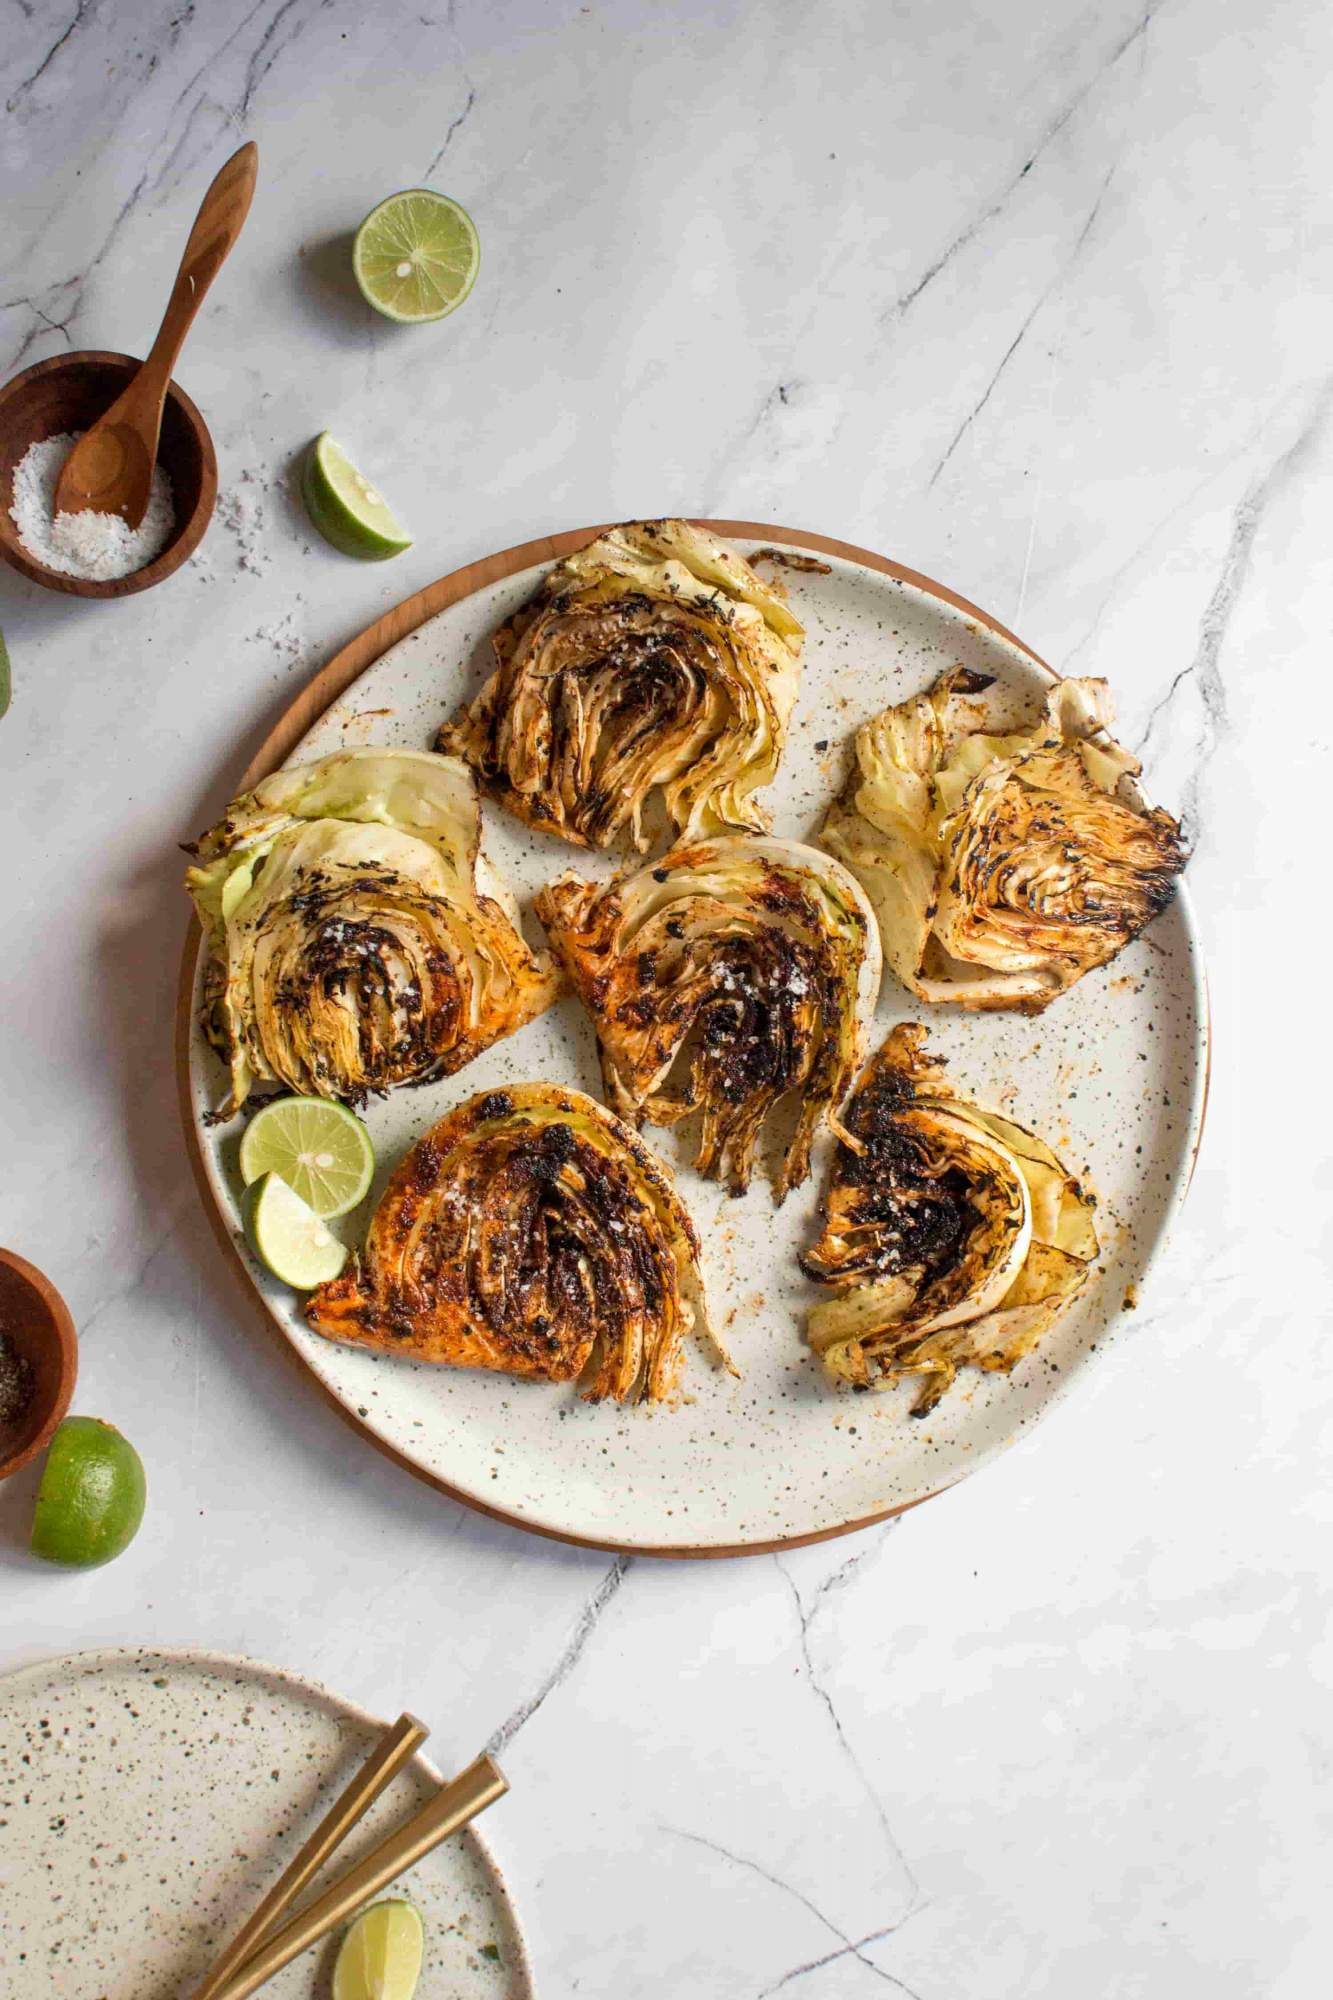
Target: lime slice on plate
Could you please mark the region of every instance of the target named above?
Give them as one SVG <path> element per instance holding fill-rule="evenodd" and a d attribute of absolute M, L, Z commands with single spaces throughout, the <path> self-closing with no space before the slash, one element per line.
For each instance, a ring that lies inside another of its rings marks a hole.
<path fill-rule="evenodd" d="M 309 1291 L 341 1273 L 349 1253 L 320 1217 L 275 1173 L 270 1172 L 254 1183 L 247 1196 L 247 1218 L 253 1246 L 262 1261 L 272 1274 L 298 1291 Z"/>
<path fill-rule="evenodd" d="M 390 1899 L 371 1906 L 356 1918 L 344 1936 L 335 1964 L 332 1986 L 333 2000 L 413 2000 L 422 1966 L 424 1939 L 422 1921 L 414 1905 L 403 1899 Z"/>
<path fill-rule="evenodd" d="M 468 212 L 448 197 L 428 189 L 412 189 L 392 195 L 373 210 L 359 228 L 354 242 L 353 265 L 358 285 L 370 306 L 401 324 L 440 320 L 467 298 L 479 268 L 479 239 Z"/>
<path fill-rule="evenodd" d="M 146 1480 L 140 1455 L 116 1428 L 95 1418 L 75 1416 L 66 1418 L 56 1430 L 47 1455 L 35 1506 L 30 1545 L 34 1554 L 47 1561 L 70 1567 L 92 1568 L 110 1561 L 127 1548 L 141 1525 L 146 1499 Z"/>
<path fill-rule="evenodd" d="M 241 1142 L 239 1160 L 242 1177 L 247 1186 L 274 1172 L 321 1218 L 345 1214 L 364 1198 L 373 1177 L 375 1158 L 370 1136 L 361 1121 L 340 1104 L 317 1098 L 292 1096 L 274 1100 L 261 1108 L 249 1123 Z"/>
<path fill-rule="evenodd" d="M 302 477 L 302 493 L 311 522 L 328 543 L 340 552 L 366 560 L 388 560 L 413 544 L 380 494 L 352 464 L 336 441 L 325 431 L 314 442 L 305 461 Z"/>

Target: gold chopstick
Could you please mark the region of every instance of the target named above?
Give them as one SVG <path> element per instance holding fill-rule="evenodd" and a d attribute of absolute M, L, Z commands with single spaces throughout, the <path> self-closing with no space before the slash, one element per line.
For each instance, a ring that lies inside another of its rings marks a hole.
<path fill-rule="evenodd" d="M 389 1728 L 297 1855 L 223 1952 L 194 1994 L 194 2000 L 216 2000 L 228 1980 L 273 1932 L 290 1905 L 429 1734 L 425 1725 L 406 1712 Z"/>
<path fill-rule="evenodd" d="M 506 1792 L 508 1783 L 495 1763 L 484 1754 L 453 1780 L 441 1786 L 433 1798 L 402 1826 L 288 1923 L 264 1942 L 239 1972 L 212 1994 L 212 2000 L 245 2000 L 279 1970 L 375 1896 L 384 1887 Z"/>

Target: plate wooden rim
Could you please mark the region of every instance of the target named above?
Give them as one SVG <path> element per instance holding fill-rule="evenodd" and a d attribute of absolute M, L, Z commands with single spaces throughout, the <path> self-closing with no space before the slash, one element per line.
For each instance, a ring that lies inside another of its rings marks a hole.
<path fill-rule="evenodd" d="M 614 1554 L 705 1560 L 763 1555 L 831 1540 L 863 1530 L 902 1514 L 960 1483 L 966 1472 L 922 1495 L 837 1525 L 797 1535 L 736 1544 L 647 1546 L 613 1541 L 557 1529 L 480 1500 L 418 1464 L 372 1430 L 321 1381 L 262 1301 L 214 1195 L 204 1164 L 194 1118 L 189 1066 L 195 969 L 202 936 L 197 918 L 191 917 L 183 951 L 177 998 L 175 1044 L 178 1097 L 189 1161 L 203 1205 L 227 1261 L 252 1306 L 295 1367 L 345 1423 L 391 1461 L 472 1511 L 550 1540 Z M 238 796 L 281 764 L 330 705 L 376 660 L 440 611 L 529 567 L 562 560 L 614 524 L 604 523 L 531 540 L 463 566 L 412 594 L 353 637 L 305 684 L 267 734 L 234 789 Z M 934 596 L 1024 654 L 1054 682 L 1061 677 L 1042 656 L 990 614 L 935 579 L 856 544 L 798 529 L 740 520 L 698 520 L 694 523 L 728 539 L 760 542 L 850 561 Z M 1211 1057 L 1211 1026 L 1203 968 L 1199 965 L 1204 1001 L 1202 1024 L 1204 1072 L 1198 1125 L 1181 1199 L 1194 1172 L 1206 1114 Z"/>

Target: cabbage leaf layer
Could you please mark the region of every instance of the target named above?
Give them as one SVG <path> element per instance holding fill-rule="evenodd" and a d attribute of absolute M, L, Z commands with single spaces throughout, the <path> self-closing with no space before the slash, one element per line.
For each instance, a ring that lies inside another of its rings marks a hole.
<path fill-rule="evenodd" d="M 795 1122 L 775 1178 L 778 1199 L 808 1176 L 812 1140 L 828 1110 L 842 1100 L 863 1054 L 880 982 L 880 951 L 873 914 L 851 874 L 827 855 L 799 843 L 760 836 L 734 835 L 679 845 L 663 857 L 605 885 L 566 875 L 542 890 L 535 905 L 556 952 L 596 1024 L 609 1100 L 623 1117 L 667 1125 L 700 1113 L 697 1168 L 738 1193 L 749 1185 L 760 1130 L 784 1099 Z"/>
<path fill-rule="evenodd" d="M 295 1092 L 361 1102 L 367 1094 L 451 1073 L 550 1005 L 560 982 L 548 954 L 533 952 L 521 935 L 515 901 L 479 853 L 480 821 L 474 781 L 464 763 L 423 751 L 357 749 L 278 771 L 230 805 L 222 820 L 196 844 L 186 879 L 209 942 L 203 1026 L 230 1069 L 231 1090 L 222 1115 L 235 1113 L 256 1083 L 277 1083 Z"/>
<path fill-rule="evenodd" d="M 578 1383 L 587 1401 L 660 1402 L 678 1388 L 686 1341 L 697 1321 L 688 1292 L 701 1299 L 696 1231 L 664 1168 L 621 1121 L 579 1091 L 531 1083 L 476 1095 L 433 1126 L 398 1165 L 375 1211 L 364 1249 L 346 1273 L 315 1290 L 304 1307 L 309 1324 L 327 1338 L 451 1366 L 494 1370 L 537 1381 Z"/>
<path fill-rule="evenodd" d="M 903 983 L 922 999 L 978 1009 L 1011 1008 L 1033 1013 L 1129 943 L 1168 903 L 1186 858 L 1179 825 L 1166 811 L 1147 807 L 1135 782 L 1141 766 L 1108 733 L 1114 711 L 1105 681 L 1067 679 L 1052 688 L 1046 718 L 1035 727 L 1005 735 L 986 733 L 975 697 L 989 683 L 957 668 L 922 695 L 887 709 L 857 732 L 852 778 L 824 821 L 819 841 L 856 873 L 877 913 L 886 960 Z"/>
<path fill-rule="evenodd" d="M 780 590 L 764 583 L 738 552 L 706 531 L 679 520 L 665 520 L 616 527 L 550 570 L 535 594 L 492 637 L 496 668 L 475 701 L 438 732 L 437 748 L 465 757 L 489 792 L 523 820 L 582 845 L 602 848 L 627 832 L 640 851 L 649 846 L 644 809 L 659 787 L 673 829 L 690 836 L 731 828 L 763 830 L 769 818 L 752 795 L 776 774 L 798 685 L 802 630 Z"/>
<path fill-rule="evenodd" d="M 834 1126 L 839 1140 L 826 1197 L 822 1234 L 801 1260 L 807 1274 L 838 1292 L 810 1312 L 809 1338 L 832 1378 L 863 1388 L 885 1388 L 907 1377 L 917 1382 L 914 1416 L 931 1411 L 964 1365 L 1008 1372 L 1028 1353 L 1084 1285 L 1099 1249 L 1093 1221 L 1094 1200 L 1042 1141 L 1013 1121 L 959 1099 L 924 1049 L 926 1029 L 901 1023 L 872 1060 Z"/>

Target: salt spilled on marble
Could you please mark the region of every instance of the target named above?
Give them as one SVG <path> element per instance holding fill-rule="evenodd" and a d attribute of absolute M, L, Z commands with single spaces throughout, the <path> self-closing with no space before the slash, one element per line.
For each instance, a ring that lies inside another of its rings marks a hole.
<path fill-rule="evenodd" d="M 176 522 L 171 483 L 160 464 L 154 465 L 148 507 L 138 528 L 132 530 L 120 516 L 89 511 L 54 514 L 56 486 L 66 459 L 83 432 L 58 434 L 31 445 L 14 471 L 11 512 L 21 543 L 30 555 L 54 571 L 89 580 L 106 581 L 126 576 L 150 563 L 169 542 Z"/>

